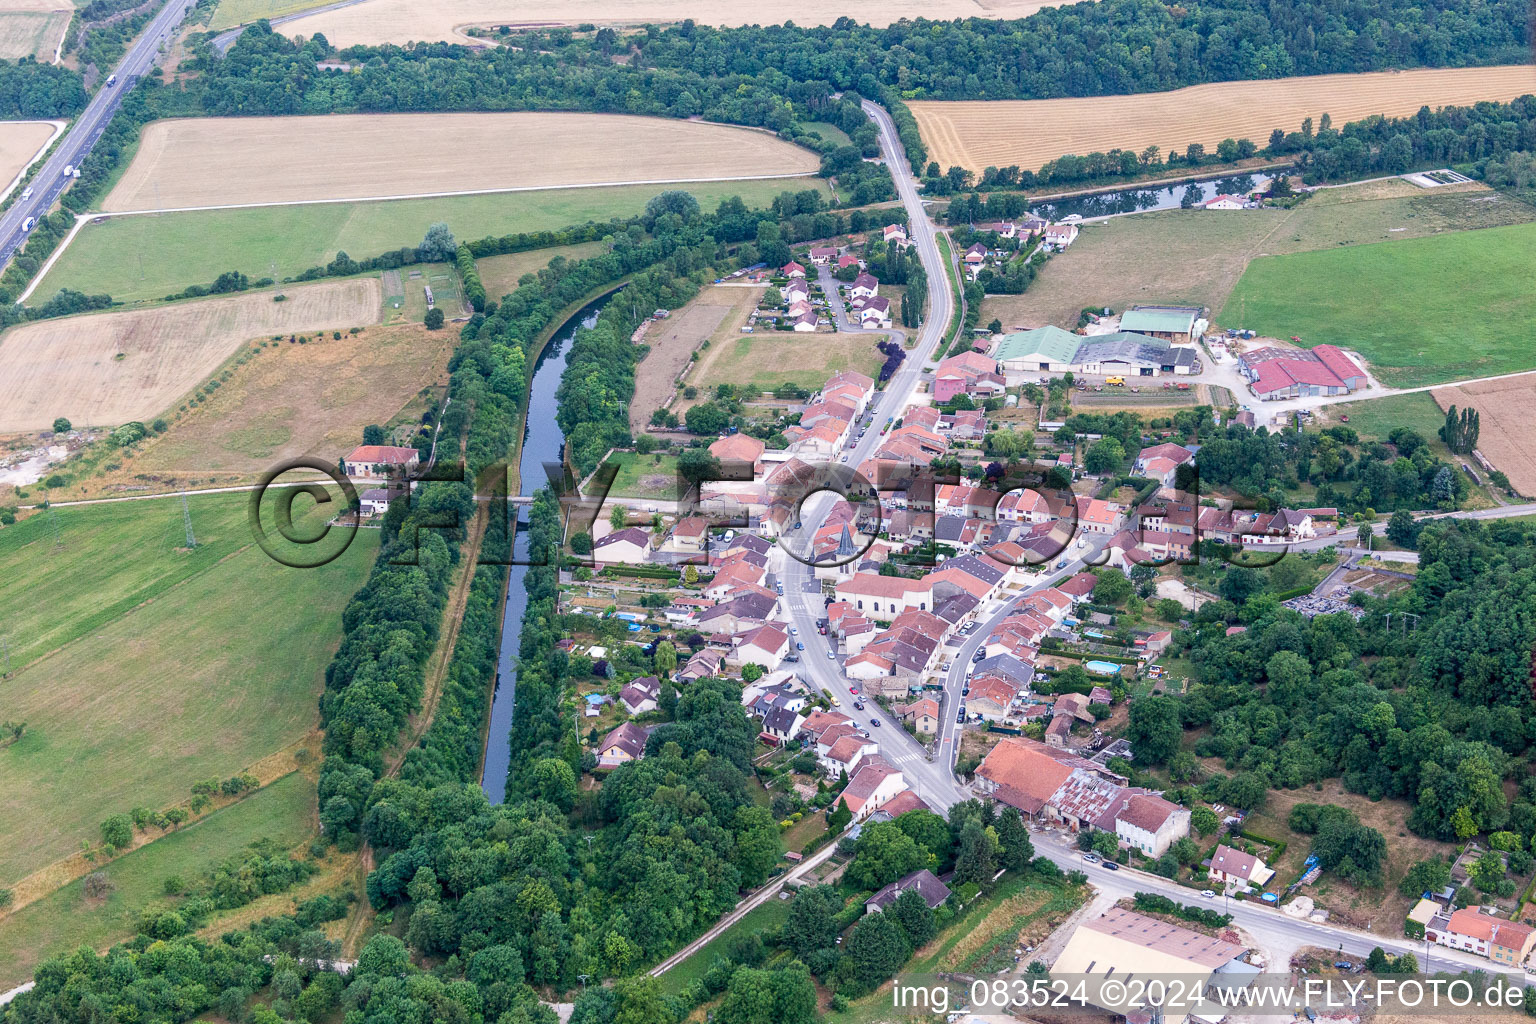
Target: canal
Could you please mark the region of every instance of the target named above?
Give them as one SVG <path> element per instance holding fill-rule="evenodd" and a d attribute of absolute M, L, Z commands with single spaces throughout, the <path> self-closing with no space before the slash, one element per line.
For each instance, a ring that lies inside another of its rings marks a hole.
<path fill-rule="evenodd" d="M 530 385 L 525 432 L 519 463 L 520 495 L 531 495 L 547 482 L 544 464 L 561 462 L 564 438 L 556 420 L 557 403 L 556 394 L 572 340 L 580 328 L 593 326 L 611 294 L 584 306 L 565 323 L 547 343 L 536 364 Z M 521 522 L 514 542 L 514 558 L 506 593 L 496 679 L 482 769 L 482 788 L 493 805 L 504 801 L 510 754 L 510 733 L 513 720 L 516 688 L 515 666 L 519 647 L 521 622 L 527 605 L 524 581 L 527 572 L 528 540 L 526 522 Z M 510 506 L 513 513 L 520 506 Z"/>
<path fill-rule="evenodd" d="M 1111 215 L 1181 208 L 1186 193 L 1194 192 L 1193 203 L 1203 202 L 1222 194 L 1243 195 L 1253 188 L 1263 176 L 1254 174 L 1240 174 L 1164 186 L 1103 192 L 1037 203 L 1030 208 L 1030 213 L 1056 222 L 1072 214 L 1087 219 Z"/>

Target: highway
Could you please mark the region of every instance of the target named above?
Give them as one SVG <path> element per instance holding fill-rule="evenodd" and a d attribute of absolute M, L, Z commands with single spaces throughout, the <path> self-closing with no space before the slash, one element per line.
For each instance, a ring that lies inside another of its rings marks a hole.
<path fill-rule="evenodd" d="M 0 217 L 0 271 L 25 242 L 27 235 L 22 229 L 28 218 L 39 218 L 48 212 L 66 187 L 65 166 L 79 167 L 91 150 L 120 106 L 123 98 L 141 76 L 148 72 L 158 55 L 161 44 L 171 38 L 196 0 L 166 0 L 166 4 L 129 48 L 115 69 L 116 81 L 112 86 L 100 85 L 83 112 L 78 116 L 29 183 L 33 193 L 30 198 L 18 201 Z"/>

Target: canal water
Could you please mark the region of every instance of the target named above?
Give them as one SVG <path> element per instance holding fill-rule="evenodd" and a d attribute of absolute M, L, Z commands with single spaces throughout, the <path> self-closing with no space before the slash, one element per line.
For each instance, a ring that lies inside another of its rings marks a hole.
<path fill-rule="evenodd" d="M 1202 202 L 1223 194 L 1243 195 L 1257 185 L 1260 175 L 1240 174 L 1154 188 L 1129 189 L 1072 197 L 1034 204 L 1029 213 L 1054 221 L 1074 214 L 1086 219 L 1110 215 L 1180 208 L 1186 192 L 1195 191 L 1195 202 Z"/>
<path fill-rule="evenodd" d="M 582 308 L 565 323 L 543 349 L 531 379 L 524 441 L 520 457 L 520 495 L 531 495 L 547 482 L 544 464 L 561 462 L 564 438 L 556 420 L 556 395 L 572 339 L 581 327 L 593 327 L 610 296 L 606 296 Z M 527 571 L 528 539 L 525 521 L 519 525 L 514 544 L 514 564 L 510 570 L 501 634 L 496 681 L 482 771 L 482 788 L 493 805 L 504 801 L 510 755 L 509 740 L 515 706 L 515 671 L 522 619 L 527 603 L 524 581 Z M 520 506 L 509 506 L 514 514 Z"/>

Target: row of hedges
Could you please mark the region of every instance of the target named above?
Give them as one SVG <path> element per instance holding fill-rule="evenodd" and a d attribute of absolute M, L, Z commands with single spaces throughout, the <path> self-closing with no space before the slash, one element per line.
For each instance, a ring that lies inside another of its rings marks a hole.
<path fill-rule="evenodd" d="M 456 265 L 463 283 L 466 296 L 475 312 L 483 312 L 486 304 L 486 293 L 475 263 L 475 259 L 467 244 L 461 243 L 458 247 L 456 257 Z"/>

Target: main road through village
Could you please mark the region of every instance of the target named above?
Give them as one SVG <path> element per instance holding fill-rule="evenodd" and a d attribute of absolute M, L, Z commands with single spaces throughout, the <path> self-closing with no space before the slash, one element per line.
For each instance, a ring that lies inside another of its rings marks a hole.
<path fill-rule="evenodd" d="M 935 227 L 926 214 L 889 113 L 867 100 L 863 107 L 879 128 L 881 150 L 909 219 L 909 238 L 917 249 L 929 283 L 930 309 L 908 358 L 870 404 L 871 428 L 846 452 L 848 467 L 857 467 L 880 446 L 885 418 L 898 418 L 915 393 L 947 329 L 953 310 L 953 298 Z M 1023 596 L 1045 587 L 1050 580 L 1093 563 L 1102 548 L 1103 538 L 1073 543 L 1065 566 L 1023 590 L 980 609 L 980 626 L 953 651 L 944 681 L 943 724 L 932 754 L 897 723 L 867 730 L 879 743 L 881 755 L 901 771 L 914 791 L 940 814 L 976 794 L 952 773 L 961 731 L 953 712 L 961 698 L 970 659 L 992 629 Z M 1295 918 L 1262 904 L 1223 900 L 1236 925 L 1247 934 L 1267 960 L 1285 960 L 1301 946 L 1315 946 L 1359 959 L 1377 945 L 1391 953 L 1413 952 L 1425 970 L 1492 969 L 1488 959 L 1321 922 Z M 850 683 L 841 670 L 841 659 L 817 629 L 825 607 L 820 585 L 808 564 L 780 550 L 776 554 L 795 640 L 806 643 L 799 670 L 808 683 L 836 695 L 846 713 L 854 713 Z M 1160 877 L 1125 867 L 1116 873 L 1085 863 L 1071 838 L 1057 832 L 1034 833 L 1036 851 L 1065 870 L 1085 870 L 1102 903 L 1141 891 L 1159 893 L 1184 902 L 1201 900 L 1196 892 Z M 704 935 L 650 972 L 659 975 L 696 952 L 753 908 L 778 894 L 786 880 L 809 873 L 836 849 L 831 845 L 746 899 Z M 839 496 L 827 491 L 809 496 L 801 507 L 800 526 L 791 543 L 802 556 L 817 528 L 825 522 Z"/>

